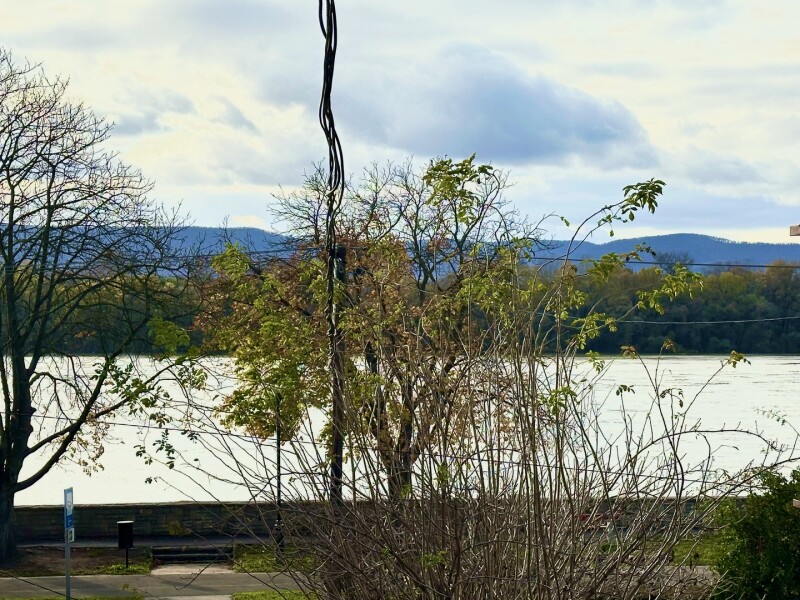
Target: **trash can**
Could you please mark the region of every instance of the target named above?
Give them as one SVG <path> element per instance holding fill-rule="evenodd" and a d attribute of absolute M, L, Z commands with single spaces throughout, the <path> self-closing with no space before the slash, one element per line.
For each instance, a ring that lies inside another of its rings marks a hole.
<path fill-rule="evenodd" d="M 118 529 L 118 548 L 123 549 L 128 549 L 133 547 L 133 521 L 117 521 Z"/>

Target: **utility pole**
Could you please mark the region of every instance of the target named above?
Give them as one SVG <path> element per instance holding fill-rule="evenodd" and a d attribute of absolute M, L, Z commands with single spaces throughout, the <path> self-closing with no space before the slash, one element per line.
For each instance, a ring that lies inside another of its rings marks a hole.
<path fill-rule="evenodd" d="M 336 300 L 344 291 L 346 250 L 336 242 L 336 220 L 344 194 L 344 158 L 341 144 L 335 125 L 331 99 L 338 37 L 336 10 L 334 0 L 319 0 L 319 23 L 325 39 L 325 47 L 323 69 L 323 82 L 319 110 L 319 120 L 327 142 L 329 167 L 326 189 L 325 250 L 326 258 L 326 297 L 325 314 L 328 327 L 328 361 L 331 393 L 333 440 L 330 459 L 329 501 L 336 507 L 343 506 L 342 483 L 344 438 L 346 422 L 344 384 L 344 366 L 345 340 L 340 324 L 341 303 Z"/>
<path fill-rule="evenodd" d="M 342 485 L 343 465 L 344 436 L 346 429 L 346 419 L 344 389 L 344 364 L 345 342 L 343 332 L 340 326 L 340 319 L 341 303 L 334 300 L 331 324 L 332 328 L 332 345 L 330 358 L 332 403 L 332 450 L 330 476 L 330 502 L 337 506 L 343 505 Z M 346 247 L 337 244 L 334 251 L 334 272 L 338 290 L 334 290 L 334 298 L 344 296 L 346 283 Z"/>
<path fill-rule="evenodd" d="M 275 528 L 275 539 L 278 550 L 282 556 L 285 548 L 285 537 L 283 528 L 282 509 L 282 479 L 281 458 L 282 432 L 281 409 L 282 394 L 278 392 L 275 397 L 276 403 L 276 449 L 277 483 L 277 514 Z"/>

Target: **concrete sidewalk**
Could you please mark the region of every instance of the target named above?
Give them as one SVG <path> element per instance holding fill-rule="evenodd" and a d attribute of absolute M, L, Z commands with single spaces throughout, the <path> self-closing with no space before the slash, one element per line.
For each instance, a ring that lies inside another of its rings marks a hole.
<path fill-rule="evenodd" d="M 260 591 L 268 589 L 295 590 L 299 588 L 289 575 L 261 573 L 254 574 L 236 573 L 222 567 L 209 567 L 200 572 L 198 565 L 171 565 L 154 570 L 150 575 L 111 575 L 77 576 L 71 578 L 72 597 L 77 599 L 87 596 L 125 597 L 137 593 L 147 598 L 156 598 L 163 600 L 192 597 L 196 600 L 229 600 L 233 593 L 247 591 Z M 47 577 L 0 578 L 0 598 L 36 598 L 62 596 L 65 591 L 65 578 L 61 575 Z"/>

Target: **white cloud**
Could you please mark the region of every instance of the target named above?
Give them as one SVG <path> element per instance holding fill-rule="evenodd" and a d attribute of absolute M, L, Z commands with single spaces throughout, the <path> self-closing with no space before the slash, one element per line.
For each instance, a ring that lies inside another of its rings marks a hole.
<path fill-rule="evenodd" d="M 230 227 L 249 227 L 263 229 L 269 229 L 271 224 L 261 216 L 257 215 L 243 215 L 235 214 L 230 216 L 228 223 Z"/>
<path fill-rule="evenodd" d="M 572 157 L 609 166 L 627 166 L 655 162 L 655 153 L 649 144 L 645 132 L 631 113 L 617 101 L 600 99 L 542 76 L 528 74 L 502 57 L 482 47 L 469 44 L 451 44 L 440 50 L 433 60 L 418 60 L 402 68 L 372 70 L 359 78 L 359 85 L 346 81 L 340 104 L 344 129 L 375 143 L 422 155 L 467 155 L 476 151 L 483 159 L 510 164 L 541 163 L 563 163 Z M 369 80 L 374 91 L 369 96 L 356 93 Z"/>
<path fill-rule="evenodd" d="M 217 121 L 243 131 L 254 134 L 258 132 L 258 127 L 234 104 L 231 101 L 221 97 L 219 100 L 222 106 L 222 110 L 220 115 L 217 119 Z"/>
<path fill-rule="evenodd" d="M 339 4 L 340 40 L 333 105 L 341 129 L 348 169 L 356 173 L 363 164 L 413 153 L 422 161 L 435 154 L 471 155 L 512 168 L 511 180 L 520 181 L 509 195 L 533 217 L 555 211 L 577 216 L 618 197 L 621 185 L 659 175 L 669 183 L 663 209 L 647 225 L 666 229 L 771 231 L 798 220 L 785 204 L 800 205 L 800 125 L 795 106 L 800 95 L 800 46 L 797 42 L 800 3 L 790 0 L 756 3 L 745 0 L 566 0 L 562 2 L 499 0 L 490 6 L 475 0 L 408 1 L 399 4 L 356 0 Z M 303 168 L 326 155 L 316 119 L 323 47 L 314 4 L 276 0 L 122 0 L 112 3 L 90 0 L 68 4 L 32 0 L 1 6 L 5 42 L 18 57 L 44 63 L 48 72 L 71 78 L 70 94 L 119 122 L 110 144 L 157 181 L 157 189 L 170 203 L 180 200 L 206 224 L 217 224 L 224 214 L 256 215 L 276 185 L 299 183 Z"/>

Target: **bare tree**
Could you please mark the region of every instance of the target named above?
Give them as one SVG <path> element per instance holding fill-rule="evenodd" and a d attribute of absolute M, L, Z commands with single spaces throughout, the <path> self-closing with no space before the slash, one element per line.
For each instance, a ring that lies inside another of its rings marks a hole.
<path fill-rule="evenodd" d="M 4 265 L 0 285 L 0 392 L 4 406 L 0 421 L 0 561 L 15 553 L 13 518 L 15 494 L 35 484 L 58 462 L 70 458 L 89 468 L 93 459 L 102 453 L 102 419 L 137 399 L 127 387 L 136 377 L 130 364 L 123 364 L 124 353 L 147 340 L 149 323 L 154 316 L 167 317 L 170 304 L 183 293 L 186 271 L 177 276 L 179 263 L 172 245 L 179 226 L 174 217 L 146 197 L 152 185 L 105 147 L 112 126 L 83 106 L 66 100 L 66 81 L 47 78 L 39 67 L 16 64 L 8 53 L 0 48 L 0 256 Z M 137 380 L 140 391 L 152 389 L 145 380 Z M 78 356 L 81 349 L 91 348 L 92 358 Z M 35 456 L 35 468 L 22 469 Z"/>
<path fill-rule="evenodd" d="M 692 265 L 694 260 L 690 253 L 684 250 L 682 251 L 656 252 L 655 259 L 658 265 L 664 270 L 670 273 L 674 273 L 677 265 L 680 265 L 686 267 Z"/>

